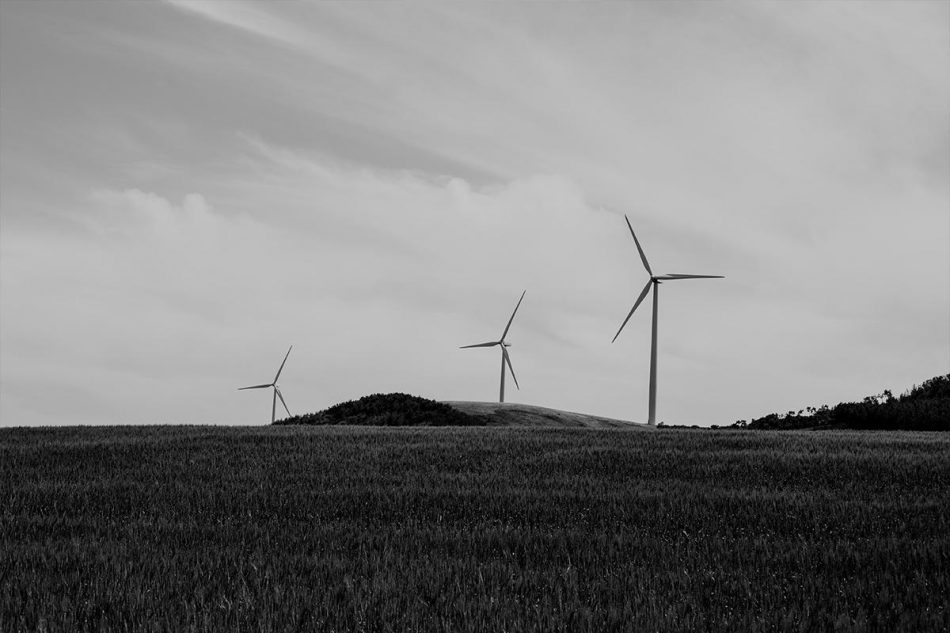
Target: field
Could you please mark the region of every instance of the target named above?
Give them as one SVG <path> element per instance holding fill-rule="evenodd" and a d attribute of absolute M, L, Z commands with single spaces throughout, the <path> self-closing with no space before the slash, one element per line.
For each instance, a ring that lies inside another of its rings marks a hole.
<path fill-rule="evenodd" d="M 391 429 L 334 427 L 314 428 L 103 427 L 0 430 L 0 631 L 733 631 L 947 631 L 950 624 L 950 437 L 941 434 L 729 431 L 464 428 Z"/>

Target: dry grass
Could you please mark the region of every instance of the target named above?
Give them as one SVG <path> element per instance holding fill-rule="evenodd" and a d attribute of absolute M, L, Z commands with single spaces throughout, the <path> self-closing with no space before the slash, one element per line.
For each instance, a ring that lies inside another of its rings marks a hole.
<path fill-rule="evenodd" d="M 464 401 L 449 401 L 445 403 L 467 414 L 483 416 L 490 418 L 488 426 L 515 427 L 582 428 L 607 429 L 625 429 L 654 430 L 650 426 L 626 421 L 523 404 Z"/>

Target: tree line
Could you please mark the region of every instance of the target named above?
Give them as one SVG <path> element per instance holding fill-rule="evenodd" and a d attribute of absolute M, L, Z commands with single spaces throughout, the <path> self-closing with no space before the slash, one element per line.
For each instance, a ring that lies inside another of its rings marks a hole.
<path fill-rule="evenodd" d="M 810 428 L 843 428 L 848 429 L 950 431 L 950 373 L 929 379 L 895 397 L 890 390 L 885 390 L 880 394 L 866 397 L 859 402 L 844 402 L 834 406 L 809 407 L 798 412 L 774 413 L 750 421 L 740 420 L 733 424 L 732 428 L 791 430 Z"/>

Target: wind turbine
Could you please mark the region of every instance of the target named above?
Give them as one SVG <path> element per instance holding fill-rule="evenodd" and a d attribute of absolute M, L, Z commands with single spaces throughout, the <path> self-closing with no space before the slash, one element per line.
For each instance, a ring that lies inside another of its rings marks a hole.
<path fill-rule="evenodd" d="M 650 370 L 649 403 L 649 411 L 648 424 L 655 425 L 656 400 L 657 347 L 658 288 L 663 281 L 689 279 L 725 278 L 719 275 L 705 275 L 683 274 L 654 275 L 641 246 L 626 215 L 625 219 L 632 235 L 643 264 L 650 277 L 629 313 L 611 342 L 615 341 L 633 314 L 652 288 L 653 296 L 652 336 Z"/>
<path fill-rule="evenodd" d="M 272 383 L 256 385 L 237 389 L 239 390 L 258 389 L 272 387 L 274 390 L 272 408 L 272 425 L 275 421 L 276 415 L 276 404 L 277 398 L 279 398 L 289 417 L 291 414 L 287 406 L 277 385 L 277 381 L 289 355 L 292 349 L 292 345 L 291 345 L 280 366 L 276 375 Z"/>
<path fill-rule="evenodd" d="M 499 402 L 504 404 L 506 364 L 511 373 L 517 388 L 521 390 L 511 363 L 509 355 L 506 348 L 511 345 L 504 341 L 517 311 L 522 301 L 526 291 L 523 292 L 499 340 L 495 341 L 463 346 L 459 349 L 483 347 L 489 347 L 500 346 L 502 354 Z"/>

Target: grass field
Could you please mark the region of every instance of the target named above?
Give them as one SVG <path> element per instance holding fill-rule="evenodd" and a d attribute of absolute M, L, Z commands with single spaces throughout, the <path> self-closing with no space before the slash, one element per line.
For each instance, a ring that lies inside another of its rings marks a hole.
<path fill-rule="evenodd" d="M 104 427 L 0 430 L 0 631 L 697 631 L 947 631 L 950 622 L 950 436 L 934 434 L 564 430 L 484 428 L 308 428 Z"/>

